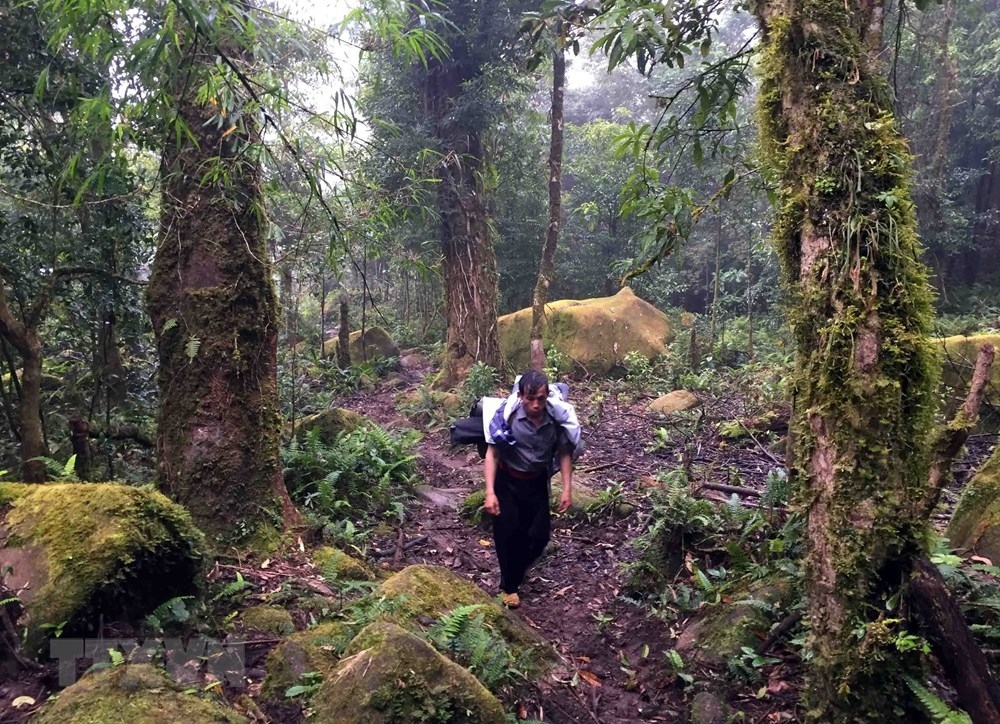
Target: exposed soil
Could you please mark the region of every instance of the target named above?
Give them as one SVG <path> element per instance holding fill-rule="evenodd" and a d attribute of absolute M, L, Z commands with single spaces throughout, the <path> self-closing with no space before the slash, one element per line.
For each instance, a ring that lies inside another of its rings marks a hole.
<path fill-rule="evenodd" d="M 667 658 L 684 621 L 664 622 L 626 595 L 622 565 L 636 556 L 630 543 L 649 521 L 645 490 L 656 472 L 689 465 L 698 471 L 699 495 L 729 501 L 734 488 L 752 491 L 740 497 L 747 505 L 756 505 L 769 471 L 781 466 L 782 454 L 765 446 L 783 433 L 781 409 L 765 431 L 732 443 L 718 436 L 718 420 L 750 420 L 763 413 L 739 398 L 706 400 L 683 427 L 648 411 L 649 399 L 577 384 L 570 394 L 582 421 L 588 450 L 577 466 L 576 477 L 596 489 L 611 487 L 628 507 L 609 509 L 589 519 L 580 515 L 555 516 L 550 549 L 529 572 L 517 615 L 557 650 L 561 663 L 546 679 L 526 689 L 520 701 L 511 703 L 521 716 L 554 723 L 595 722 L 605 723 L 685 721 L 694 690 L 676 675 Z M 472 524 L 458 514 L 458 503 L 482 485 L 482 464 L 473 447 L 451 448 L 445 425 L 428 426 L 419 446 L 422 489 L 400 534 L 373 540 L 374 564 L 394 570 L 416 562 L 445 566 L 494 595 L 498 593 L 498 573 L 488 527 Z M 763 679 L 752 687 L 728 678 L 725 671 L 692 667 L 687 670 L 703 688 L 716 693 L 750 722 L 798 721 L 799 663 L 778 645 L 770 652 L 778 661 L 761 668 Z M 248 602 L 271 601 L 279 590 L 336 597 L 301 548 L 269 561 L 221 561 L 210 574 L 214 580 L 232 580 L 238 570 L 254 587 Z M 248 691 L 226 691 L 228 700 L 255 721 L 294 722 L 303 720 L 303 710 L 295 703 L 260 710 L 238 696 L 247 692 L 253 701 L 263 675 L 263 661 L 277 639 L 237 629 L 235 638 L 246 642 Z M 0 684 L 0 722 L 27 722 L 48 695 L 58 690 L 55 662 Z M 401 390 L 417 388 L 428 369 L 408 370 L 396 384 L 338 401 L 388 427 L 415 427 L 396 410 L 395 398 Z M 973 438 L 969 455 L 958 465 L 956 489 L 987 453 L 993 438 Z M 297 609 L 293 596 L 289 604 L 298 627 L 306 627 L 309 614 Z M 18 710 L 10 707 L 15 697 L 27 695 L 38 703 Z"/>

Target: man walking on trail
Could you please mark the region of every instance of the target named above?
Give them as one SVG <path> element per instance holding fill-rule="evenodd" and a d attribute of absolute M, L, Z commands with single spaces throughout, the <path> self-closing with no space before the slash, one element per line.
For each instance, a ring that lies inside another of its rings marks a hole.
<path fill-rule="evenodd" d="M 549 483 L 553 461 L 557 459 L 563 485 L 557 512 L 563 513 L 571 506 L 572 456 L 574 445 L 567 433 L 566 424 L 555 419 L 561 412 L 565 421 L 567 407 L 575 425 L 576 419 L 571 407 L 560 402 L 560 408 L 550 407 L 548 380 L 543 373 L 532 370 L 524 373 L 518 380 L 516 401 L 511 411 L 508 405 L 501 405 L 493 422 L 484 464 L 486 490 L 484 508 L 493 518 L 493 535 L 501 576 L 502 603 L 510 608 L 520 607 L 519 589 L 527 569 L 543 552 L 550 538 Z"/>

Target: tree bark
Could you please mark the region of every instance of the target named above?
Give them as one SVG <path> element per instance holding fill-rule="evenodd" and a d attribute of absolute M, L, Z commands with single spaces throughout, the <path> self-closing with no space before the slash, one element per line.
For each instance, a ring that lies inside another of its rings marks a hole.
<path fill-rule="evenodd" d="M 898 667 L 879 662 L 902 662 L 879 616 L 881 596 L 895 590 L 924 528 L 916 514 L 927 476 L 927 442 L 935 405 L 936 360 L 928 340 L 932 315 L 926 269 L 918 260 L 915 216 L 909 193 L 909 152 L 893 120 L 891 95 L 877 59 L 881 43 L 883 10 L 881 0 L 760 0 L 755 8 L 765 35 L 761 61 L 762 147 L 779 180 L 780 210 L 772 232 L 793 297 L 790 305 L 797 349 L 793 394 L 794 402 L 792 474 L 798 501 L 807 515 L 806 583 L 811 656 L 807 690 L 808 717 L 818 721 L 894 720 L 906 703 L 884 695 L 888 687 L 899 688 Z"/>
<path fill-rule="evenodd" d="M 970 716 L 975 724 L 991 724 L 1000 721 L 1000 691 L 992 675 L 986 658 L 971 634 L 961 611 L 936 566 L 925 557 L 916 557 L 910 581 L 910 597 L 916 613 L 921 619 L 928 639 L 937 658 L 955 687 L 960 705 Z"/>
<path fill-rule="evenodd" d="M 20 356 L 22 361 L 21 392 L 18 414 L 20 438 L 21 477 L 24 482 L 39 483 L 46 479 L 45 463 L 36 458 L 47 454 L 41 420 L 41 395 L 42 351 L 40 339 L 33 325 L 19 321 L 15 318 L 8 304 L 3 280 L 0 277 L 0 333 L 14 348 Z"/>
<path fill-rule="evenodd" d="M 214 99 L 202 104 L 195 99 L 205 73 L 223 52 L 229 61 L 245 69 L 253 59 L 237 42 L 221 40 L 211 48 L 190 30 L 180 50 L 183 56 L 168 89 L 178 116 L 192 137 L 167 131 L 161 167 L 162 204 L 158 247 L 147 292 L 159 359 L 158 382 L 160 398 L 157 435 L 159 485 L 171 498 L 187 507 L 200 527 L 221 543 L 242 542 L 271 525 L 294 520 L 295 512 L 284 486 L 279 455 L 280 420 L 276 376 L 278 312 L 263 224 L 260 168 L 251 147 L 260 141 L 253 112 L 244 113 L 233 126 L 227 116 L 220 125 L 220 110 Z"/>
<path fill-rule="evenodd" d="M 351 365 L 351 360 L 349 344 L 350 340 L 349 312 L 348 297 L 346 293 L 341 293 L 339 297 L 339 320 L 337 354 L 337 364 L 340 369 L 348 369 Z"/>
<path fill-rule="evenodd" d="M 563 129 L 564 122 L 563 115 L 566 67 L 565 50 L 561 43 L 564 39 L 559 22 L 555 35 L 556 47 L 553 53 L 553 82 L 552 86 L 550 152 L 548 161 L 549 173 L 548 189 L 549 221 L 532 302 L 532 322 L 530 334 L 530 367 L 539 371 L 545 366 L 545 353 L 542 337 L 542 330 L 545 304 L 548 300 L 548 292 L 554 272 L 554 264 L 561 224 L 562 206 L 561 200 L 562 186 Z"/>
<path fill-rule="evenodd" d="M 430 61 L 428 70 L 422 75 L 424 98 L 429 114 L 435 121 L 441 145 L 441 180 L 438 191 L 438 206 L 441 218 L 442 272 L 445 289 L 445 312 L 446 328 L 444 357 L 437 387 L 452 388 L 462 380 L 473 363 L 480 362 L 496 367 L 500 367 L 500 350 L 497 326 L 498 292 L 497 265 L 486 207 L 483 177 L 487 167 L 479 130 L 464 127 L 455 121 L 454 105 L 463 91 L 464 83 L 474 77 L 476 69 L 464 68 L 451 58 L 440 61 Z"/>

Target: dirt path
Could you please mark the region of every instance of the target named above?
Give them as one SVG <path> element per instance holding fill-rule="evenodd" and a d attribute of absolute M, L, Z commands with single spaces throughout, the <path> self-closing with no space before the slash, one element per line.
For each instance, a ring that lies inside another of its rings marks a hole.
<path fill-rule="evenodd" d="M 609 724 L 632 722 L 678 721 L 687 707 L 662 654 L 673 646 L 671 631 L 661 622 L 648 618 L 643 609 L 622 600 L 623 576 L 620 564 L 634 558 L 630 543 L 642 527 L 645 515 L 640 503 L 628 516 L 616 516 L 612 510 L 591 520 L 580 514 L 554 517 L 550 549 L 529 572 L 517 615 L 553 645 L 563 662 L 523 705 L 522 715 L 553 722 L 599 722 Z M 498 572 L 488 527 L 472 525 L 460 517 L 456 507 L 465 497 L 482 487 L 482 462 L 472 447 L 452 448 L 445 428 L 430 428 L 419 445 L 420 465 L 424 486 L 405 533 L 407 541 L 427 539 L 393 562 L 393 568 L 422 563 L 444 566 L 476 583 L 492 596 L 498 594 Z M 588 450 L 578 464 L 576 478 L 598 490 L 618 484 L 624 491 L 663 464 L 645 451 L 653 432 L 642 401 L 620 406 L 616 401 L 602 402 L 598 418 L 585 396 L 576 403 L 581 420 L 596 421 L 600 436 L 586 426 Z M 397 389 L 348 399 L 342 403 L 390 427 L 413 425 L 396 413 L 394 401 Z M 409 387 L 418 383 L 420 377 L 411 373 L 407 379 Z"/>

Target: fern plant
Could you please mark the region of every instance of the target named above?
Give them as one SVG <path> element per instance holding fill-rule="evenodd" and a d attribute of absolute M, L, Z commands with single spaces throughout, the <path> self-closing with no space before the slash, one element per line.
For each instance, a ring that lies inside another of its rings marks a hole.
<path fill-rule="evenodd" d="M 427 635 L 430 642 L 436 649 L 467 669 L 480 680 L 488 690 L 497 693 L 511 686 L 518 680 L 519 672 L 526 662 L 518 661 L 505 641 L 485 620 L 483 610 L 487 607 L 483 604 L 462 605 L 442 617 L 432 626 Z"/>
<path fill-rule="evenodd" d="M 946 703 L 912 677 L 905 677 L 906 683 L 936 724 L 972 724 L 972 720 L 965 711 L 953 709 Z"/>

